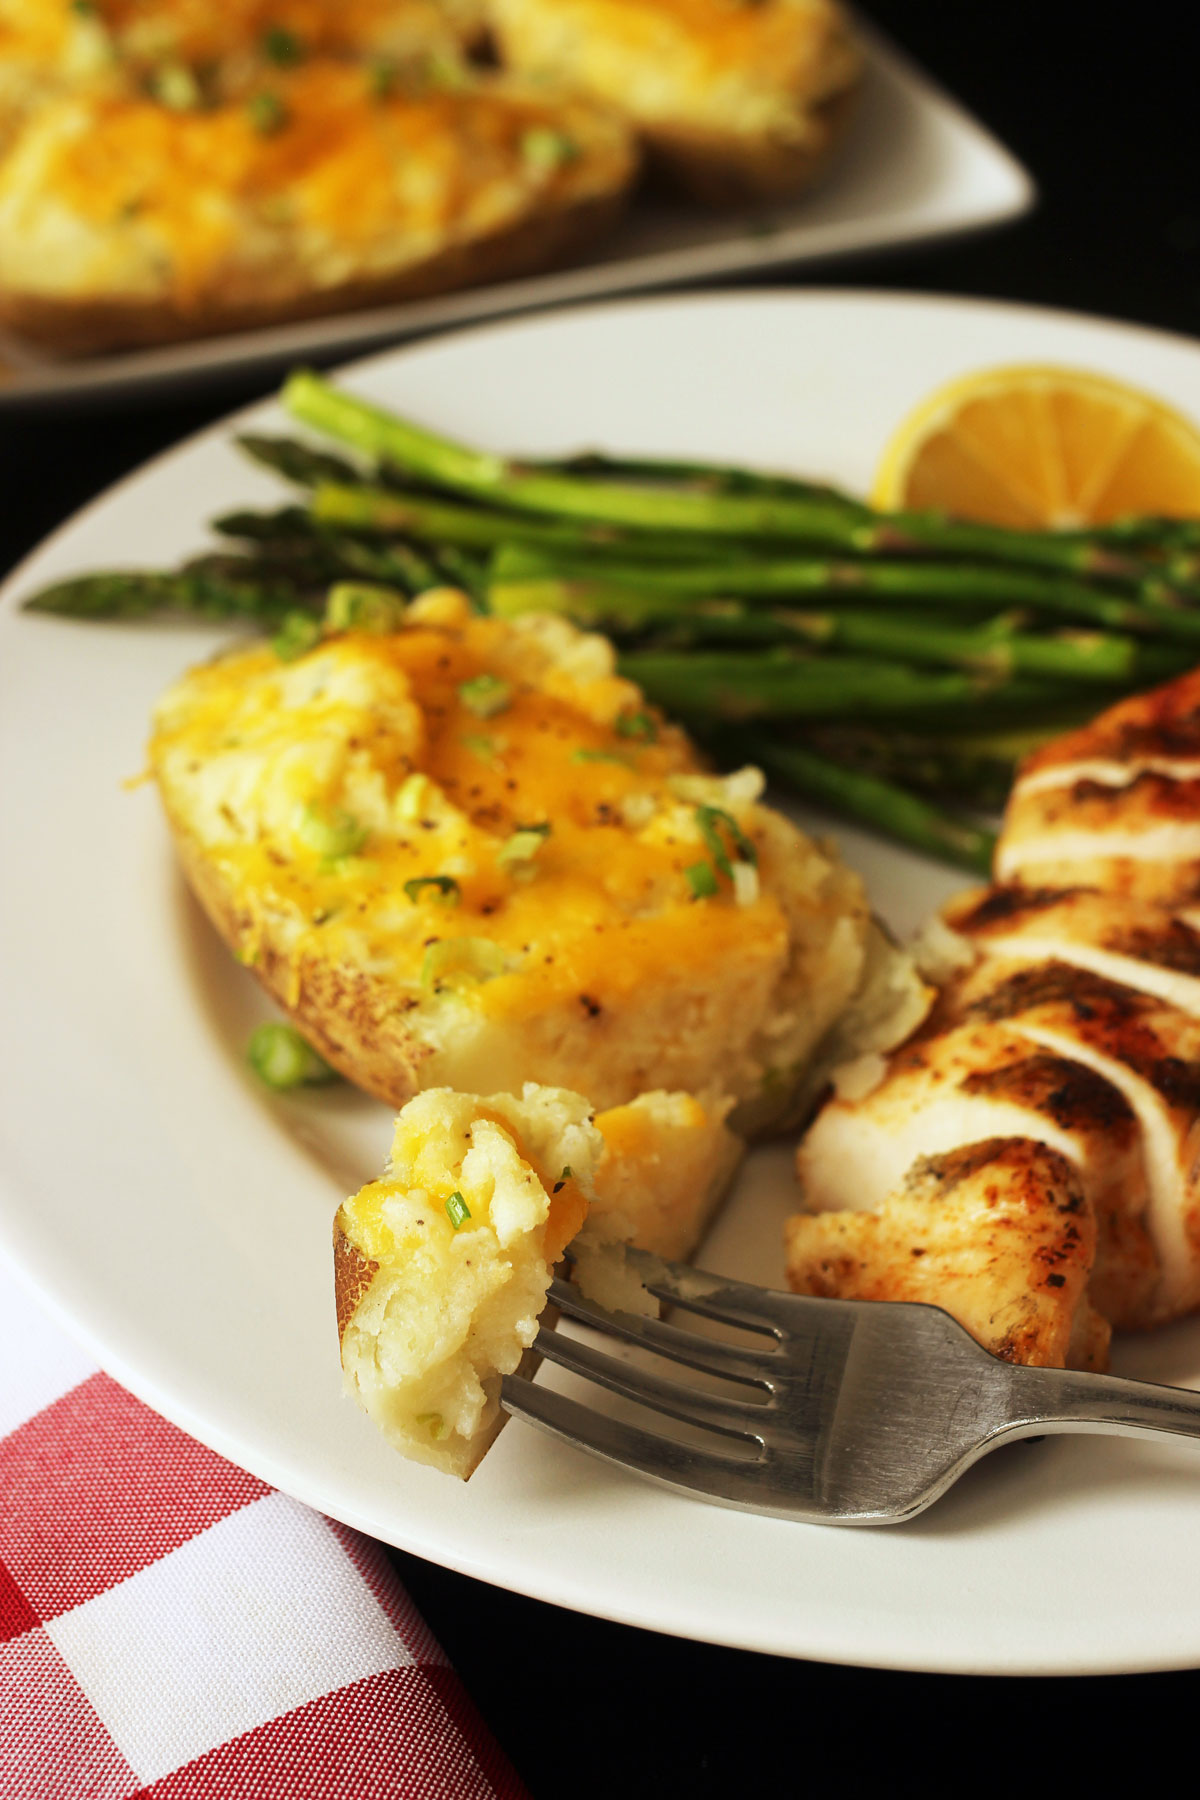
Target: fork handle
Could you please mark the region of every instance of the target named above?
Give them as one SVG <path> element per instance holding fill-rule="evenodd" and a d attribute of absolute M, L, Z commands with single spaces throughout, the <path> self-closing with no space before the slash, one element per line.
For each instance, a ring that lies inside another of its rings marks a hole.
<path fill-rule="evenodd" d="M 1016 1378 L 1010 1390 L 1011 1425 L 1028 1428 L 1019 1433 L 1083 1431 L 1122 1434 L 1163 1433 L 1200 1437 L 1200 1392 L 1119 1377 L 1028 1367 L 1011 1371 Z"/>

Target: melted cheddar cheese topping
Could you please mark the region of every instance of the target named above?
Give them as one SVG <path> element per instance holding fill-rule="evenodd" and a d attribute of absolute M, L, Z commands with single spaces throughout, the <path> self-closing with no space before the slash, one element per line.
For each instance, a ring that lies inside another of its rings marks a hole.
<path fill-rule="evenodd" d="M 789 920 L 773 889 L 773 844 L 760 825 L 755 772 L 726 779 L 705 776 L 685 736 L 646 710 L 637 690 L 613 674 L 611 646 L 546 616 L 512 621 L 471 616 L 461 598 L 443 593 L 414 603 L 406 627 L 389 635 L 346 634 L 286 664 L 268 648 L 246 649 L 190 674 L 160 704 L 149 760 L 177 817 L 186 791 L 187 824 L 251 918 L 270 918 L 297 970 L 317 958 L 383 971 L 424 999 L 452 998 L 497 1018 L 515 1019 L 566 1002 L 590 1017 L 620 1004 L 666 970 L 700 976 L 735 952 L 740 967 L 781 965 L 788 955 Z M 688 870 L 710 868 L 699 894 Z"/>
<path fill-rule="evenodd" d="M 318 53 L 384 53 L 426 41 L 436 46 L 472 34 L 483 9 L 473 0 L 219 0 L 51 0 L 0 0 L 0 56 L 39 59 L 72 76 L 124 61 L 143 66 L 170 60 L 207 65 L 249 48 L 284 61 Z"/>

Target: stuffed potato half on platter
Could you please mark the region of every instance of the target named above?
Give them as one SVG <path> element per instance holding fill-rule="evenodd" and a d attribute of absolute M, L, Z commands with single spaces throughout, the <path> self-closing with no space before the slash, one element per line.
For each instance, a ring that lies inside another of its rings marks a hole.
<path fill-rule="evenodd" d="M 693 198 L 717 206 L 793 196 L 817 180 L 842 136 L 860 83 L 862 55 L 837 0 L 491 0 L 493 28 L 505 66 L 604 102 L 618 110 L 638 131 L 654 169 Z"/>
<path fill-rule="evenodd" d="M 430 295 L 529 273 L 572 256 L 618 219 L 637 173 L 638 157 L 630 131 L 614 114 L 585 100 L 532 89 L 492 74 L 391 78 L 385 66 L 326 57 L 279 69 L 243 94 L 177 109 L 141 92 L 76 89 L 53 94 L 35 110 L 0 162 L 0 323 L 60 354 L 74 354 L 178 340 Z"/>

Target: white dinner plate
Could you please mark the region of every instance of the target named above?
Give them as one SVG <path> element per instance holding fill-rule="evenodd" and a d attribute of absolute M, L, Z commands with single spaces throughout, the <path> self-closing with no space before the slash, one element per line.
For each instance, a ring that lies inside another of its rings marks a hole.
<path fill-rule="evenodd" d="M 204 543 L 206 518 L 236 504 L 270 503 L 277 487 L 233 451 L 234 428 L 278 429 L 277 410 L 263 405 L 198 435 L 121 484 L 60 530 L 9 582 L 0 605 L 0 1097 L 0 1246 L 114 1375 L 177 1424 L 270 1483 L 379 1538 L 471 1575 L 563 1605 L 662 1631 L 789 1655 L 899 1668 L 1012 1673 L 1135 1671 L 1200 1663 L 1200 1448 L 1182 1443 L 1063 1437 L 994 1452 L 928 1513 L 903 1528 L 856 1530 L 802 1526 L 708 1506 L 653 1487 L 513 1422 L 467 1485 L 397 1459 L 340 1390 L 329 1235 L 336 1203 L 381 1166 L 390 1138 L 388 1112 L 347 1088 L 276 1098 L 255 1087 L 241 1052 L 264 1007 L 252 979 L 220 946 L 180 884 L 152 788 L 137 786 L 148 710 L 167 680 L 222 641 L 218 630 L 157 625 L 87 626 L 21 613 L 18 599 L 51 578 L 99 566 L 172 561 Z M 592 445 L 775 465 L 863 488 L 891 427 L 932 384 L 986 363 L 1050 361 L 1091 367 L 1150 387 L 1200 418 L 1200 347 L 1175 337 L 1063 314 L 946 299 L 816 291 L 632 302 L 494 325 L 357 364 L 342 377 L 352 389 L 483 446 L 538 454 Z M 759 1151 L 700 1260 L 781 1286 L 780 1223 L 793 1204 L 787 1147 Z M 892 923 L 906 931 L 960 882 L 954 874 L 845 829 L 838 834 Z M 1200 1323 L 1118 1345 L 1118 1370 L 1186 1385 L 1200 1385 Z"/>
<path fill-rule="evenodd" d="M 0 410 L 165 384 L 194 384 L 221 372 L 256 370 L 267 378 L 291 361 L 344 356 L 422 333 L 527 309 L 791 266 L 808 266 L 853 253 L 891 248 L 999 225 L 1026 212 L 1036 195 L 1030 175 L 993 136 L 880 32 L 858 20 L 867 65 L 856 115 L 827 177 L 815 192 L 789 204 L 718 213 L 640 196 L 623 226 L 577 266 L 461 293 L 167 347 L 68 361 L 0 333 Z"/>

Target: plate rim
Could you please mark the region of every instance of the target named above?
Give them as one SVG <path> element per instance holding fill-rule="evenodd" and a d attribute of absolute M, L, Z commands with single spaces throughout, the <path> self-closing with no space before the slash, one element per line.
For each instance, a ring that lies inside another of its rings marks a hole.
<path fill-rule="evenodd" d="M 1092 1663 L 1032 1655 L 1016 1663 L 985 1654 L 973 1660 L 957 1648 L 949 1659 L 881 1657 L 866 1647 L 856 1654 L 843 1643 L 834 1651 L 818 1646 L 762 1642 L 758 1631 L 742 1637 L 724 1629 L 698 1630 L 694 1620 L 683 1627 L 615 1605 L 607 1609 L 549 1592 L 525 1581 L 511 1580 L 465 1555 L 456 1559 L 410 1539 L 398 1546 L 498 1586 L 645 1629 L 784 1656 L 822 1658 L 853 1666 L 965 1673 L 1051 1674 L 1144 1672 L 1192 1666 L 1197 1644 L 1122 1661 L 1106 1655 Z M 1078 311 L 971 296 L 853 288 L 814 288 L 795 291 L 709 292 L 608 299 L 560 316 L 572 326 L 587 326 L 587 315 L 683 308 L 802 308 L 806 304 L 852 303 L 871 308 L 898 304 L 912 310 L 960 309 L 1100 327 L 1198 355 L 1200 344 L 1188 335 Z M 35 1268 L 14 1252 L 0 1205 L 0 1254 L 48 1305 L 53 1313 L 132 1391 L 223 1454 L 230 1455 L 230 1437 L 206 1423 L 201 1431 L 190 1411 L 154 1385 L 152 1375 L 111 1354 L 89 1324 L 81 1325 Z M 11 608 L 39 559 L 122 490 L 137 487 L 160 466 L 209 441 L 228 436 L 246 417 L 261 413 L 272 402 L 259 400 L 238 408 L 182 438 L 109 486 L 58 526 L 8 574 L 0 591 L 0 605 Z M 338 367 L 337 376 L 368 376 L 372 365 L 418 356 L 462 341 L 537 330 L 538 318 L 486 320 L 466 330 L 356 358 Z M 321 1510 L 330 1510 L 317 1498 L 303 1491 L 297 1496 Z M 341 1509 L 335 1515 L 362 1529 L 372 1529 Z M 284 1489 L 296 1494 L 295 1482 Z"/>

